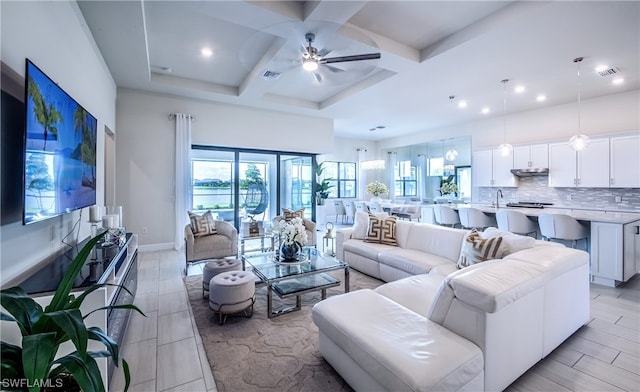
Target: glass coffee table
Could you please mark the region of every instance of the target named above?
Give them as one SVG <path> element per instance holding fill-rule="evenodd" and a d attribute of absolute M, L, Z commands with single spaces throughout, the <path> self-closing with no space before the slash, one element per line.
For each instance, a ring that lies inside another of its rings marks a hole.
<path fill-rule="evenodd" d="M 321 298 L 326 299 L 326 289 L 340 285 L 341 281 L 328 274 L 327 272 L 344 269 L 344 280 L 345 292 L 349 292 L 349 267 L 346 263 L 339 261 L 333 257 L 322 255 L 314 248 L 305 249 L 305 259 L 297 262 L 281 262 L 276 259 L 276 252 L 258 253 L 243 255 L 242 262 L 250 265 L 258 279 L 267 286 L 267 312 L 269 318 L 301 309 L 301 296 L 306 293 L 321 290 Z M 273 310 L 273 292 L 281 298 L 296 296 L 296 305 Z"/>

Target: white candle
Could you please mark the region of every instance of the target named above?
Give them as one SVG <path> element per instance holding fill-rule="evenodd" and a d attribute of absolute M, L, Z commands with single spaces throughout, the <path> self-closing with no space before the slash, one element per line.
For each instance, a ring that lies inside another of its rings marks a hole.
<path fill-rule="evenodd" d="M 96 205 L 92 206 L 91 206 L 89 211 L 90 213 L 90 222 L 98 222 L 101 220 L 100 207 Z"/>
<path fill-rule="evenodd" d="M 115 216 L 113 215 L 106 215 L 102 217 L 103 228 L 111 228 L 115 227 Z"/>

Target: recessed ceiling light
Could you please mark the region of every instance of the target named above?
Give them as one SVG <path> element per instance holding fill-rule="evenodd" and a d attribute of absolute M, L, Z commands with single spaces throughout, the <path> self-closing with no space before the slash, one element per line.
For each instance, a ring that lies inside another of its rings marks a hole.
<path fill-rule="evenodd" d="M 613 84 L 618 85 L 622 84 L 624 82 L 624 78 L 617 78 L 612 81 Z"/>
<path fill-rule="evenodd" d="M 481 111 L 482 114 L 486 114 L 490 113 L 490 108 L 488 107 L 483 107 Z"/>
<path fill-rule="evenodd" d="M 525 90 L 525 86 L 521 85 L 516 85 L 514 89 L 514 92 L 519 94 L 524 92 Z"/>
<path fill-rule="evenodd" d="M 542 102 L 546 101 L 547 97 L 545 95 L 541 94 L 536 97 L 536 101 L 541 102 Z"/>
<path fill-rule="evenodd" d="M 201 54 L 205 57 L 210 57 L 214 54 L 213 53 L 212 49 L 208 48 L 209 47 L 205 47 L 201 49 Z"/>
<path fill-rule="evenodd" d="M 467 107 L 467 101 L 463 100 L 462 100 L 458 103 L 458 107 L 460 108 L 464 108 Z"/>
<path fill-rule="evenodd" d="M 606 70 L 610 68 L 609 67 L 608 65 L 598 65 L 595 69 L 596 72 L 601 72 Z"/>

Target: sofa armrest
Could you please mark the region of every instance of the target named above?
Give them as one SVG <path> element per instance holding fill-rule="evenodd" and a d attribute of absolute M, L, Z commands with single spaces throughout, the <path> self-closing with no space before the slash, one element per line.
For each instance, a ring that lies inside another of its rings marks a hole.
<path fill-rule="evenodd" d="M 187 249 L 192 248 L 194 244 L 195 239 L 193 234 L 192 227 L 189 223 L 185 227 L 184 232 L 185 236 L 185 241 Z"/>
<path fill-rule="evenodd" d="M 353 230 L 352 228 L 344 228 L 336 230 L 336 259 L 343 261 L 345 260 L 344 255 L 344 247 L 343 245 L 345 241 L 351 238 L 351 234 Z"/>

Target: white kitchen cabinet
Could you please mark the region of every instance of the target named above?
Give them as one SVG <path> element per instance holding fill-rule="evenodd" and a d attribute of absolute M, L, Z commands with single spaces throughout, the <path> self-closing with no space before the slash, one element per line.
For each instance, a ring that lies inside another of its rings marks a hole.
<path fill-rule="evenodd" d="M 620 283 L 626 281 L 640 271 L 640 220 L 626 224 L 591 222 L 591 278 L 592 282 L 614 287 Z"/>
<path fill-rule="evenodd" d="M 473 175 L 475 186 L 482 187 L 514 187 L 518 185 L 517 178 L 510 172 L 513 167 L 513 153 L 506 156 L 502 155 L 498 149 L 484 150 L 473 152 Z"/>
<path fill-rule="evenodd" d="M 640 135 L 634 135 L 630 136 L 610 137 L 610 187 L 615 188 L 640 188 Z"/>
<path fill-rule="evenodd" d="M 597 188 L 605 188 L 609 187 L 609 138 L 603 139 L 594 139 L 585 150 L 576 152 L 570 147 L 569 143 L 555 143 L 549 144 L 549 187 L 574 187 Z"/>
<path fill-rule="evenodd" d="M 549 144 L 540 144 L 538 145 L 531 145 L 514 147 L 513 154 L 514 152 L 514 168 L 518 169 L 535 168 L 547 168 L 549 164 Z"/>

